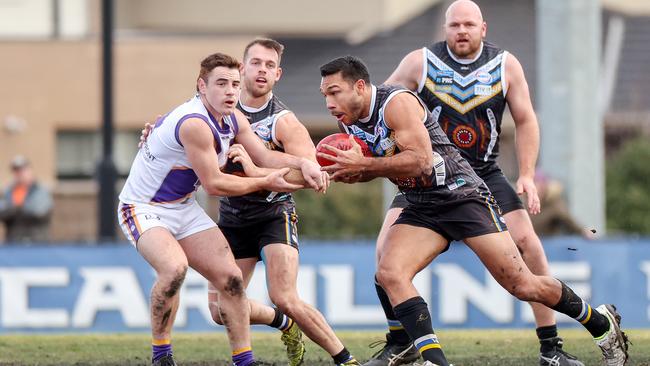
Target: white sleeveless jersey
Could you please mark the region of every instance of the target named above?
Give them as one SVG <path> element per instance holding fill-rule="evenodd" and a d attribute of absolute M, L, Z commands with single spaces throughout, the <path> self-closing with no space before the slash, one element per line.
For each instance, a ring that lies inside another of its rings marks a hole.
<path fill-rule="evenodd" d="M 179 138 L 180 127 L 185 120 L 192 118 L 198 118 L 204 121 L 211 129 L 215 140 L 215 152 L 218 156 L 219 168 L 223 167 L 227 160 L 226 154 L 238 131 L 238 126 L 234 114 L 223 117 L 223 128 L 219 125 L 203 104 L 201 98 L 197 95 L 185 103 L 177 107 L 157 121 L 153 130 L 135 158 L 123 189 L 119 197 L 120 201 L 126 204 L 146 203 L 171 208 L 194 202 L 194 193 L 200 184 L 199 180 L 186 156 L 185 150 Z"/>

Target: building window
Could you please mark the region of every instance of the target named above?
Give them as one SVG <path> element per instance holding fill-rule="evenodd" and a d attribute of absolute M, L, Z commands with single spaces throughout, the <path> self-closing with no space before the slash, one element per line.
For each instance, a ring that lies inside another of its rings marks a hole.
<path fill-rule="evenodd" d="M 96 174 L 97 166 L 101 159 L 102 149 L 101 133 L 94 131 L 71 131 L 59 130 L 57 134 L 56 148 L 57 152 L 56 158 L 57 162 L 57 179 L 89 179 L 94 178 Z M 113 158 L 119 177 L 125 177 L 128 175 L 132 162 L 138 150 L 137 146 L 139 141 L 140 131 L 119 131 L 115 133 L 114 140 Z"/>

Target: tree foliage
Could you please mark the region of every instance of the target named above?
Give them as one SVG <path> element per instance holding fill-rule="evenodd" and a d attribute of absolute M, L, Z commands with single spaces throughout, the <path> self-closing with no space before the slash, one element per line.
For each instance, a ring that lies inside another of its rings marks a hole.
<path fill-rule="evenodd" d="M 615 232 L 642 234 L 650 235 L 650 142 L 646 136 L 628 142 L 614 157 L 607 162 L 606 169 L 606 181 L 607 223 L 608 229 Z"/>
<path fill-rule="evenodd" d="M 302 237 L 313 239 L 374 239 L 379 232 L 383 218 L 381 180 L 377 179 L 367 183 L 355 184 L 332 183 L 326 195 L 318 194 L 310 190 L 302 190 L 294 194 L 297 206 L 297 210 L 299 217 L 298 229 Z"/>

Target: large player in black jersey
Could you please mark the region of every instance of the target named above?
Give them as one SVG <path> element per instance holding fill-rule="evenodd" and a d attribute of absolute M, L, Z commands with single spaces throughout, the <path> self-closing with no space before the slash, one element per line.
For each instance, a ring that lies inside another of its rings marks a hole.
<path fill-rule="evenodd" d="M 332 356 L 336 365 L 359 365 L 337 337 L 320 312 L 300 299 L 297 290 L 298 257 L 297 216 L 293 199 L 290 193 L 259 191 L 245 196 L 222 198 L 220 202 L 220 215 L 218 225 L 231 246 L 237 264 L 242 271 L 246 287 L 253 274 L 257 261 L 263 260 L 266 267 L 266 278 L 270 299 L 276 305 L 276 309 L 249 299 L 250 306 L 251 324 L 265 324 L 283 330 L 282 339 L 287 347 L 290 366 L 303 365 L 304 345 L 301 339 L 300 330 Z M 307 130 L 296 117 L 272 92 L 274 85 L 280 78 L 282 71 L 280 64 L 283 46 L 273 39 L 256 39 L 247 45 L 244 54 L 242 73 L 242 88 L 237 108 L 246 115 L 253 131 L 264 143 L 268 149 L 280 151 L 315 162 L 315 148 Z M 218 307 L 218 297 L 216 292 L 210 290 L 209 296 L 211 316 L 218 323 L 222 323 Z M 265 173 L 251 173 L 250 169 L 257 169 L 248 158 L 242 159 L 247 175 L 260 175 Z M 246 154 L 242 148 L 231 150 L 232 155 L 241 157 Z M 237 173 L 237 167 L 233 164 L 227 164 L 225 171 Z"/>
<path fill-rule="evenodd" d="M 518 249 L 508 232 L 498 207 L 485 183 L 476 174 L 447 137 L 436 120 L 414 93 L 402 87 L 371 85 L 367 68 L 357 57 L 345 56 L 321 66 L 321 90 L 329 110 L 346 132 L 366 141 L 374 157 L 364 157 L 358 144 L 350 137 L 353 148 L 345 151 L 329 146 L 333 156 L 321 152 L 317 155 L 335 163 L 322 169 L 331 173 L 332 180 L 353 183 L 386 176 L 396 183 L 409 203 L 387 231 L 375 278 L 387 294 L 394 314 L 425 361 L 424 365 L 449 366 L 432 327 L 431 318 L 426 302 L 419 295 L 412 282 L 414 276 L 447 248 L 452 240 L 462 240 L 473 250 L 500 285 L 520 300 L 538 302 L 580 321 L 596 339 L 597 343 L 609 357 L 607 365 L 623 365 L 627 359 L 625 337 L 619 327 L 620 317 L 612 305 L 603 305 L 594 309 L 562 282 L 549 276 L 534 275 L 526 266 Z"/>
<path fill-rule="evenodd" d="M 550 275 L 549 266 L 540 240 L 534 230 L 530 219 L 518 195 L 526 194 L 529 212 L 536 215 L 540 210 L 539 198 L 533 180 L 539 145 L 539 130 L 522 67 L 514 56 L 483 39 L 486 34 L 486 25 L 483 21 L 479 7 L 470 0 L 454 2 L 447 11 L 444 29 L 447 40 L 410 52 L 385 83 L 404 86 L 417 93 L 449 138 L 488 186 L 502 211 L 510 232 L 528 268 L 537 275 Z M 535 318 L 540 346 L 540 365 L 583 365 L 572 356 L 562 350 L 562 341 L 558 336 L 555 316 L 552 310 L 538 303 L 530 303 Z M 499 147 L 501 120 L 507 103 L 515 123 L 519 176 L 515 192 L 496 163 Z M 388 343 L 384 350 L 370 366 L 387 365 L 389 355 L 408 348 L 410 342 L 388 306 L 384 306 L 389 324 Z M 398 193 L 387 213 L 377 243 L 377 258 L 383 255 L 383 242 L 387 231 L 407 203 L 404 197 Z M 382 304 L 388 302 L 382 288 L 377 285 L 377 292 Z M 418 355 L 406 352 L 402 357 L 405 361 Z"/>

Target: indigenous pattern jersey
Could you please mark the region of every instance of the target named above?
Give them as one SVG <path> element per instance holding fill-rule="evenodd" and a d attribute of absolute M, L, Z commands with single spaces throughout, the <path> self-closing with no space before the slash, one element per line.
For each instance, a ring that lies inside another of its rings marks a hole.
<path fill-rule="evenodd" d="M 418 84 L 418 96 L 422 99 L 434 118 L 446 133 L 448 137 L 459 149 L 462 155 L 472 166 L 480 176 L 493 169 L 498 169 L 496 165 L 502 116 L 506 105 L 505 61 L 508 53 L 487 42 L 483 42 L 478 57 L 474 60 L 459 60 L 452 55 L 445 42 L 440 42 L 422 50 L 424 59 L 422 74 Z"/>
<path fill-rule="evenodd" d="M 220 166 L 225 166 L 227 158 L 226 154 L 238 131 L 238 125 L 234 115 L 224 116 L 221 125 L 217 122 L 204 106 L 199 96 L 197 95 L 185 103 L 177 107 L 157 121 L 153 130 L 136 156 L 123 189 L 119 197 L 120 201 L 126 204 L 144 203 L 158 205 L 171 208 L 190 203 L 194 201 L 194 193 L 200 183 L 186 155 L 184 147 L 180 140 L 179 133 L 182 123 L 189 119 L 202 119 L 210 128 L 214 137 L 215 149 Z"/>
<path fill-rule="evenodd" d="M 449 140 L 438 124 L 423 105 L 425 115 L 422 122 L 428 131 L 433 151 L 434 163 L 432 173 L 426 177 L 407 177 L 395 179 L 391 179 L 402 191 L 414 193 L 432 193 L 434 197 L 451 192 L 466 192 L 467 189 L 474 190 L 482 181 L 474 172 L 471 167 L 460 155 L 457 149 Z M 415 100 L 419 100 L 415 94 L 402 87 L 383 85 L 377 87 L 372 85 L 372 97 L 369 116 L 348 126 L 342 125 L 346 133 L 355 135 L 367 143 L 374 157 L 390 157 L 400 152 L 394 136 L 394 131 L 388 126 L 391 122 L 384 119 L 384 111 L 390 100 L 398 94 L 405 93 L 412 95 Z"/>
<path fill-rule="evenodd" d="M 293 205 L 293 200 L 290 193 L 281 193 L 265 191 L 259 191 L 242 196 L 232 197 L 222 197 L 220 201 L 220 214 L 219 225 L 226 226 L 232 226 L 268 218 L 281 211 L 287 204 Z M 273 94 L 264 106 L 256 109 L 244 105 L 239 102 L 237 107 L 249 120 L 252 130 L 262 141 L 268 149 L 284 152 L 283 145 L 276 139 L 276 124 L 281 117 L 292 112 Z M 240 166 L 228 163 L 224 172 L 238 174 L 243 172 Z"/>

